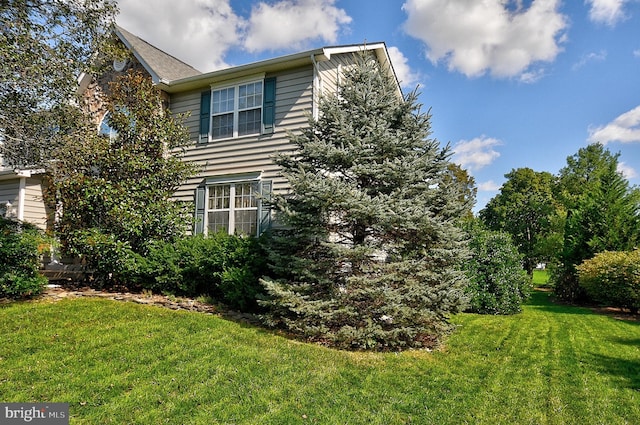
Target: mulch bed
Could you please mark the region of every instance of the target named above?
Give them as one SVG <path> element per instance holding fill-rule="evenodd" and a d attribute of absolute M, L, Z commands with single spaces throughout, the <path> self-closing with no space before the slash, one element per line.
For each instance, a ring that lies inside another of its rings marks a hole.
<path fill-rule="evenodd" d="M 123 288 L 115 288 L 114 291 L 103 291 L 69 282 L 70 283 L 48 285 L 44 292 L 39 298 L 49 299 L 53 301 L 58 301 L 69 298 L 88 297 L 93 297 L 118 301 L 132 302 L 140 304 L 157 306 L 174 310 L 180 310 L 191 311 L 215 315 L 238 322 L 256 324 L 260 323 L 259 318 L 252 314 L 239 312 L 231 310 L 219 305 L 212 305 L 188 298 L 159 295 L 160 294 L 130 292 Z"/>

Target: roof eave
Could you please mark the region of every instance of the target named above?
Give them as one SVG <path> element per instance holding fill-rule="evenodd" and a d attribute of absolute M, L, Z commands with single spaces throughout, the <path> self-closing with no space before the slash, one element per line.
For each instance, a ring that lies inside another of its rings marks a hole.
<path fill-rule="evenodd" d="M 375 43 L 337 46 L 330 46 L 261 61 L 214 71 L 177 80 L 170 81 L 162 80 L 157 81 L 158 87 L 168 93 L 177 93 L 204 88 L 223 81 L 253 75 L 260 72 L 275 72 L 307 65 L 312 65 L 314 61 L 319 62 L 329 60 L 332 55 L 355 52 L 364 50 L 369 51 L 375 51 L 379 61 L 384 64 L 389 64 L 389 69 L 396 81 L 399 94 L 403 95 L 394 72 L 384 41 Z"/>

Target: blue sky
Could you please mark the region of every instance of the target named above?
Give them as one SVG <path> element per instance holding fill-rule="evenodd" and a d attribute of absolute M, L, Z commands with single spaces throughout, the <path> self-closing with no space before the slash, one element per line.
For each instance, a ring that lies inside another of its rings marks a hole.
<path fill-rule="evenodd" d="M 620 152 L 621 171 L 633 185 L 640 184 L 640 0 L 377 0 L 276 0 L 272 1 L 226 0 L 155 0 L 152 7 L 138 0 L 120 0 L 119 25 L 204 72 L 323 46 L 385 41 L 406 92 L 418 86 L 425 110 L 431 107 L 433 137 L 452 146 L 455 160 L 473 175 L 479 188 L 476 210 L 483 207 L 505 181 L 504 174 L 516 168 L 527 167 L 556 174 L 566 163 L 566 158 L 591 142 L 601 142 L 614 153 Z"/>

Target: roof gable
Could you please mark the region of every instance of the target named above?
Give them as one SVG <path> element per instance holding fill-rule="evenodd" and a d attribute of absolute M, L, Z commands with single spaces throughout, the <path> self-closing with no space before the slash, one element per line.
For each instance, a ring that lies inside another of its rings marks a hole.
<path fill-rule="evenodd" d="M 118 37 L 134 55 L 138 60 L 151 75 L 154 83 L 168 82 L 202 74 L 200 71 L 159 49 L 142 39 L 116 25 L 115 32 Z"/>

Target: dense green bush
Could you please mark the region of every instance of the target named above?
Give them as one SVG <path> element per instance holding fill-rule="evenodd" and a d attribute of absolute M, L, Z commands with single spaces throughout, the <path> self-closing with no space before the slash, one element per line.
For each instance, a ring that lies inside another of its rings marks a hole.
<path fill-rule="evenodd" d="M 256 299 L 261 290 L 258 279 L 264 272 L 264 257 L 257 239 L 246 238 L 219 233 L 205 237 L 199 235 L 180 239 L 172 243 L 157 241 L 150 244 L 146 257 L 138 257 L 139 265 L 139 279 L 142 286 L 153 291 L 191 297 L 202 295 L 207 295 L 231 307 L 245 311 L 257 308 Z"/>
<path fill-rule="evenodd" d="M 470 311 L 485 314 L 513 314 L 521 311 L 521 304 L 529 298 L 531 287 L 531 280 L 522 267 L 522 257 L 513 244 L 510 235 L 501 231 L 492 231 L 484 229 L 479 226 L 470 226 L 469 231 L 471 237 L 470 246 L 472 253 L 472 257 L 466 264 L 466 268 L 470 282 L 467 291 L 470 298 Z"/>
<path fill-rule="evenodd" d="M 137 264 L 135 255 L 128 242 L 119 240 L 112 234 L 106 233 L 94 228 L 75 231 L 68 234 L 67 245 L 68 253 L 78 256 L 85 265 L 92 278 L 92 286 L 100 288 L 112 288 L 118 285 L 132 286 L 135 282 Z"/>
<path fill-rule="evenodd" d="M 38 271 L 40 263 L 40 256 L 37 248 L 44 240 L 43 235 L 33 226 L 26 223 L 10 220 L 0 217 L 0 297 L 17 298 L 37 295 L 42 291 L 47 281 Z"/>
<path fill-rule="evenodd" d="M 633 312 L 638 312 L 640 308 L 640 248 L 630 252 L 620 251 L 607 251 L 597 254 L 592 259 L 586 260 L 577 267 L 579 283 L 591 299 L 602 304 L 629 309 Z"/>

